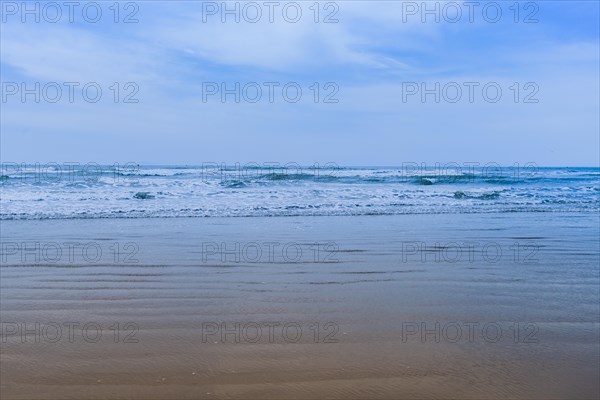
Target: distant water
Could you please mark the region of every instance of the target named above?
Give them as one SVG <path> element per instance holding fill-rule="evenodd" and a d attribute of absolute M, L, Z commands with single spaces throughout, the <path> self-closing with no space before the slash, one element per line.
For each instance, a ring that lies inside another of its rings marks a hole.
<path fill-rule="evenodd" d="M 364 215 L 466 213 L 544 212 L 598 212 L 600 208 L 600 168 L 564 168 L 476 166 L 428 166 L 406 165 L 402 167 L 302 167 L 272 168 L 255 164 L 243 166 L 136 166 L 77 166 L 3 165 L 0 181 L 0 219 L 60 219 L 166 217 Z"/>

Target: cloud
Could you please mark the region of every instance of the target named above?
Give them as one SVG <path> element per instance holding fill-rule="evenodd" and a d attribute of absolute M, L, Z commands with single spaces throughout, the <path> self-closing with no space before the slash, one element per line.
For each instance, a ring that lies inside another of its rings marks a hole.
<path fill-rule="evenodd" d="M 108 22 L 101 24 L 3 24 L 1 38 L 2 80 L 121 83 L 131 81 L 139 83 L 139 104 L 94 103 L 26 104 L 16 101 L 2 105 L 2 157 L 17 161 L 24 159 L 74 159 L 115 161 L 115 157 L 151 162 L 186 163 L 211 159 L 261 158 L 311 161 L 314 155 L 343 164 L 394 164 L 394 160 L 441 158 L 450 150 L 455 158 L 496 160 L 513 157 L 543 163 L 591 163 L 598 159 L 598 55 L 597 22 L 574 25 L 572 20 L 547 19 L 546 24 L 430 24 L 415 18 L 404 24 L 400 2 L 357 2 L 338 2 L 337 23 L 321 23 L 327 12 L 321 2 L 320 23 L 314 23 L 310 2 L 302 3 L 305 18 L 299 22 L 221 23 L 218 15 L 203 21 L 201 2 L 139 3 L 139 23 L 125 26 Z M 511 83 L 538 82 L 541 103 L 533 106 L 505 103 L 491 105 L 484 102 L 460 104 L 402 103 L 402 81 L 427 82 L 500 81 L 508 96 Z M 303 101 L 293 104 L 277 101 L 252 104 L 202 100 L 203 81 L 227 82 L 272 81 L 297 81 L 305 88 Z M 315 103 L 308 85 L 332 81 L 339 85 L 338 104 Z M 570 29 L 568 39 L 561 33 Z"/>

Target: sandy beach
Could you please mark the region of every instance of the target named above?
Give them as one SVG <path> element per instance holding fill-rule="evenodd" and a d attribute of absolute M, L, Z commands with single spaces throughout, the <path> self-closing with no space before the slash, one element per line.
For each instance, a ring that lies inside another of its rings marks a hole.
<path fill-rule="evenodd" d="M 509 214 L 254 218 L 186 218 L 2 221 L 1 316 L 2 399 L 117 399 L 254 398 L 406 398 L 536 399 L 598 398 L 599 275 L 598 217 L 589 213 L 520 213 L 517 218 Z"/>
<path fill-rule="evenodd" d="M 380 1 L 370 0 L 282 1 L 62 1 L 0 0 L 0 400 L 364 399 L 439 400 L 600 400 L 600 1 Z"/>

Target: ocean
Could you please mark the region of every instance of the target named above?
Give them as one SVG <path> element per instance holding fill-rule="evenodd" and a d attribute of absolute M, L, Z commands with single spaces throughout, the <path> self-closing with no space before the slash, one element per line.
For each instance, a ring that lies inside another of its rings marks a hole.
<path fill-rule="evenodd" d="M 184 217 L 323 216 L 470 213 L 543 212 L 597 212 L 600 208 L 600 168 L 563 168 L 541 167 L 530 164 L 515 166 L 450 164 L 440 165 L 405 164 L 400 167 L 340 167 L 332 163 L 311 166 L 263 164 L 252 163 L 231 165 L 212 163 L 199 166 L 140 166 L 132 163 L 119 165 L 66 164 L 25 165 L 5 163 L 2 170 L 0 219 L 50 219 Z"/>

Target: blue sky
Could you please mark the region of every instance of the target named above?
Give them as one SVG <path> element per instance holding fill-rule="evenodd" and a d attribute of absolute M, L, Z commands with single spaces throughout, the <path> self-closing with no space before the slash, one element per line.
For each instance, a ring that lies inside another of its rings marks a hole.
<path fill-rule="evenodd" d="M 429 6 L 449 10 L 456 3 L 464 14 L 457 24 L 429 15 L 424 23 L 419 9 L 415 15 L 409 7 L 423 2 L 380 1 L 319 2 L 319 23 L 314 23 L 313 1 L 299 2 L 303 15 L 297 23 L 286 22 L 279 9 L 290 2 L 281 2 L 270 24 L 263 1 L 256 2 L 264 13 L 259 22 L 225 20 L 207 13 L 213 5 L 221 7 L 222 2 L 162 1 L 121 2 L 119 22 L 132 10 L 139 23 L 115 23 L 111 2 L 100 2 L 103 14 L 97 23 L 87 22 L 76 8 L 72 24 L 65 15 L 56 23 L 30 18 L 25 22 L 3 1 L 1 32 L 1 79 L 3 83 L 1 155 L 3 162 L 133 162 L 157 164 L 201 164 L 205 162 L 334 162 L 340 165 L 400 165 L 404 162 L 496 162 L 502 164 L 534 162 L 540 165 L 569 165 L 598 166 L 600 148 L 599 135 L 599 1 L 555 1 L 519 2 L 518 23 L 514 22 L 514 1 L 480 2 L 469 23 L 465 2 L 428 2 Z M 6 95 L 7 82 L 32 86 L 37 82 L 42 86 L 50 82 L 96 82 L 104 91 L 98 103 L 85 102 L 77 90 L 72 104 L 64 93 L 58 102 L 20 100 L 20 94 Z M 263 97 L 255 103 L 234 101 L 230 94 L 223 104 L 219 94 L 203 98 L 203 87 L 212 82 L 232 87 L 256 81 L 263 89 Z M 441 87 L 455 81 L 463 90 L 463 96 L 454 103 L 428 95 L 423 102 L 419 93 L 402 99 L 407 82 L 434 88 L 437 81 Z M 302 96 L 296 104 L 284 101 L 280 88 L 293 81 L 302 88 Z M 503 91 L 498 103 L 484 100 L 481 88 L 491 81 Z M 495 24 L 484 19 L 481 8 L 499 5 L 502 15 Z M 127 81 L 138 86 L 135 104 L 122 103 Z M 328 81 L 337 86 L 336 103 L 323 103 Z M 264 82 L 278 82 L 273 103 L 268 100 Z M 477 82 L 473 102 L 468 101 L 464 82 Z M 120 83 L 119 102 L 115 104 L 111 84 Z M 323 17 L 334 10 L 337 23 L 323 23 Z M 318 82 L 320 102 L 314 103 L 313 83 Z M 522 102 L 535 88 L 537 103 Z M 526 16 L 533 12 L 537 23 L 523 23 Z M 514 98 L 516 86 L 519 90 L 518 103 Z"/>

